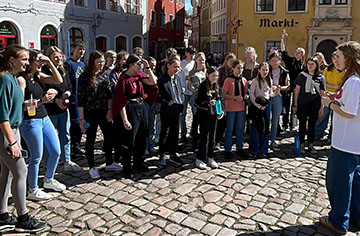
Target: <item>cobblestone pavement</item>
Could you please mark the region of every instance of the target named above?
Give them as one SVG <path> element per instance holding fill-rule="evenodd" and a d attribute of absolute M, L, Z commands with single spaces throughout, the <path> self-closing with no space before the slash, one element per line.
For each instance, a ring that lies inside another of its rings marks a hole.
<path fill-rule="evenodd" d="M 53 200 L 38 202 L 27 202 L 31 214 L 46 221 L 49 227 L 38 235 L 80 235 L 84 236 L 99 235 L 122 235 L 126 236 L 141 235 L 151 236 L 164 235 L 215 235 L 219 236 L 252 235 L 336 235 L 319 224 L 318 217 L 328 213 L 329 207 L 325 185 L 326 154 L 330 146 L 322 145 L 316 146 L 319 155 L 294 158 L 293 152 L 293 138 L 289 135 L 280 142 L 281 152 L 271 153 L 269 158 L 252 160 L 240 160 L 233 154 L 234 160 L 223 160 L 223 150 L 217 151 L 217 158 L 220 164 L 220 169 L 199 170 L 193 166 L 194 153 L 190 152 L 187 146 L 181 146 L 180 155 L 187 164 L 180 166 L 170 163 L 167 168 L 157 167 L 157 156 L 146 159 L 151 171 L 143 175 L 135 174 L 135 180 L 123 179 L 121 174 L 108 173 L 101 169 L 102 180 L 92 181 L 88 174 L 88 168 L 81 172 L 69 174 L 62 173 L 62 166 L 58 167 L 56 178 L 68 186 L 64 193 L 52 193 Z M 96 144 L 97 163 L 102 164 L 104 160 L 100 142 Z M 82 166 L 87 166 L 87 160 L 83 157 L 74 160 Z M 352 227 L 348 235 L 360 235 L 359 229 Z M 12 232 L 8 232 L 3 235 L 22 235 Z M 43 168 L 40 173 L 45 174 Z M 38 183 L 42 183 L 42 176 Z M 14 212 L 13 205 L 10 209 Z"/>

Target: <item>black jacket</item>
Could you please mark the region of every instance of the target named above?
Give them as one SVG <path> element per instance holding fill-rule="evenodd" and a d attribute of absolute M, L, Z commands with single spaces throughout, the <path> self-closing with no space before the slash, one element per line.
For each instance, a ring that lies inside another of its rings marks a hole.
<path fill-rule="evenodd" d="M 175 77 L 173 81 L 172 81 L 170 75 L 169 77 L 168 73 L 163 73 L 159 79 L 158 80 L 158 89 L 159 87 L 158 101 L 161 105 L 160 110 L 161 113 L 169 113 L 167 114 L 176 113 L 181 113 L 183 110 L 184 104 L 183 106 L 184 98 L 184 93 L 180 80 L 179 82 L 179 77 L 175 75 Z M 172 93 L 172 89 L 176 90 L 176 94 Z M 176 96 L 178 97 L 174 97 L 174 95 Z M 174 102 L 177 101 L 179 102 Z"/>

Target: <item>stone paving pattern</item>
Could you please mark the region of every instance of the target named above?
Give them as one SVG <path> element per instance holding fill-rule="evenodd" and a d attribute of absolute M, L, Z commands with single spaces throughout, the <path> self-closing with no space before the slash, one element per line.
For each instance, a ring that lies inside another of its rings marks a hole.
<path fill-rule="evenodd" d="M 217 159 L 220 165 L 219 169 L 200 170 L 194 167 L 193 161 L 195 157 L 187 146 L 182 146 L 181 157 L 188 163 L 180 167 L 171 162 L 167 168 L 157 167 L 157 156 L 146 159 L 151 171 L 143 175 L 135 174 L 135 180 L 123 179 L 121 174 L 108 173 L 101 169 L 102 180 L 92 181 L 88 174 L 88 168 L 81 172 L 69 174 L 62 173 L 62 169 L 59 165 L 56 178 L 68 187 L 64 193 L 52 193 L 53 200 L 38 202 L 28 201 L 29 210 L 31 214 L 46 221 L 49 226 L 37 235 L 59 235 L 63 236 L 74 235 L 88 236 L 97 235 L 119 235 L 128 236 L 143 235 L 147 236 L 170 235 L 182 236 L 191 235 L 231 236 L 240 235 L 334 235 L 336 234 L 319 225 L 318 218 L 328 213 L 329 207 L 325 185 L 326 157 L 329 145 L 315 146 L 319 151 L 319 155 L 294 158 L 293 150 L 293 137 L 289 134 L 280 142 L 281 152 L 270 153 L 270 157 L 266 159 L 248 160 L 239 160 L 234 153 L 234 160 L 223 160 L 223 150 L 217 151 Z M 100 164 L 105 163 L 101 150 L 101 140 L 96 145 L 96 161 Z M 86 157 L 75 159 L 80 166 L 87 166 Z M 347 235 L 360 235 L 359 228 L 353 228 Z M 25 235 L 8 232 L 3 235 Z M 12 203 L 10 210 L 15 211 Z M 44 168 L 40 171 L 44 175 Z M 42 183 L 41 177 L 38 183 Z"/>

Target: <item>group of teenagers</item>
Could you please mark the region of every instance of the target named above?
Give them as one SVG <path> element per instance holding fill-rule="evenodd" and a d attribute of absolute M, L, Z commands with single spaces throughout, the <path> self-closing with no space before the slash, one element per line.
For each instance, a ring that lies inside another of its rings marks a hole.
<path fill-rule="evenodd" d="M 304 61 L 305 50 L 299 47 L 292 58 L 285 49 L 285 41 L 287 34 L 282 32 L 281 50 L 272 49 L 267 62 L 257 63 L 255 49 L 251 47 L 245 48 L 245 62 L 237 59 L 233 53 L 226 54 L 223 65 L 218 68 L 206 65 L 206 55 L 190 47 L 185 50 L 185 57 L 182 61 L 174 48 L 166 50 L 166 58 L 158 62 L 152 56 L 144 60 L 142 48 L 135 48 L 131 55 L 125 51 L 91 52 L 86 66 L 82 60 L 87 46 L 82 42 L 75 42 L 72 46 L 72 56 L 64 63 L 62 51 L 54 46 L 47 49 L 45 55 L 39 51 L 15 45 L 8 46 L 1 54 L 0 73 L 0 125 L 1 131 L 0 160 L 1 165 L 0 188 L 0 229 L 10 226 L 21 232 L 34 232 L 43 229 L 46 224 L 30 216 L 26 208 L 26 194 L 30 200 L 48 200 L 52 196 L 38 187 L 39 164 L 44 157 L 46 171 L 43 185 L 44 189 L 62 192 L 67 187 L 54 178 L 57 165 L 62 163 L 64 171 L 82 171 L 81 167 L 71 160 L 72 154 L 83 153 L 80 144 L 82 135 L 86 134 L 85 153 L 89 167 L 89 174 L 92 179 L 99 179 L 100 175 L 94 157 L 94 147 L 99 126 L 104 139 L 103 147 L 106 162 L 105 171 L 121 171 L 124 176 L 130 178 L 134 171 L 145 172 L 149 170 L 144 160 L 145 154 L 154 153 L 155 139 L 159 146 L 159 166 L 166 166 L 169 160 L 179 163 L 183 163 L 177 152 L 179 142 L 187 142 L 187 111 L 190 104 L 192 113 L 191 125 L 192 147 L 196 153 L 195 165 L 201 169 L 218 168 L 214 153 L 215 145 L 224 144 L 225 158 L 230 158 L 235 134 L 236 152 L 240 157 L 267 157 L 269 147 L 275 151 L 281 150 L 275 140 L 280 129 L 293 129 L 295 125 L 291 116 L 296 114 L 299 121 L 300 151 L 305 154 L 305 135 L 308 151 L 315 154 L 314 139 L 323 137 L 329 118 L 333 119 L 331 131 L 332 147 L 329 156 L 326 178 L 326 184 L 332 209 L 328 216 L 320 219 L 321 223 L 338 232 L 347 232 L 350 218 L 360 224 L 360 202 L 355 200 L 360 198 L 360 152 L 358 141 L 360 130 L 360 45 L 352 41 L 339 45 L 332 55 L 332 63 L 328 66 L 323 55 L 318 53 Z M 17 211 L 17 218 L 8 214 L 7 208 L 10 186 Z M 244 135 L 246 122 L 250 133 L 249 150 L 247 154 L 243 149 Z M 29 155 L 28 165 L 24 162 L 27 152 L 22 150 L 21 137 L 25 141 Z M 28 107 L 35 104 L 36 114 L 27 113 Z M 279 122 L 281 114 L 284 118 Z"/>

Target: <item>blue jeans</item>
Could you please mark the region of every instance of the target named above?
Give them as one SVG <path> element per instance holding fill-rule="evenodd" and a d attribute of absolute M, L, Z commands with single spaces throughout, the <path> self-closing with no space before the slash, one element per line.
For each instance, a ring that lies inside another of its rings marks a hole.
<path fill-rule="evenodd" d="M 332 209 L 329 213 L 329 219 L 331 224 L 338 230 L 344 232 L 348 232 L 349 222 L 350 218 L 360 225 L 360 155 L 343 152 L 332 147 L 329 153 L 326 175 L 326 186 L 330 203 Z"/>
<path fill-rule="evenodd" d="M 268 146 L 269 134 L 259 134 L 259 133 L 256 129 L 256 128 L 250 125 L 250 134 L 249 151 L 250 153 L 255 155 L 259 153 L 267 154 L 268 152 Z M 271 106 L 269 105 L 268 105 L 265 110 L 266 114 L 269 120 L 270 114 L 270 110 Z"/>
<path fill-rule="evenodd" d="M 156 103 L 155 103 L 151 106 L 149 106 L 146 102 L 146 106 L 148 110 L 148 124 L 149 132 L 148 136 L 146 140 L 146 150 L 150 151 L 154 149 L 154 145 L 155 121 L 155 117 Z"/>
<path fill-rule="evenodd" d="M 270 100 L 271 112 L 271 140 L 275 140 L 276 137 L 279 120 L 283 106 L 282 98 L 279 94 L 278 96 L 274 97 Z"/>
<path fill-rule="evenodd" d="M 190 104 L 192 109 L 192 113 L 194 114 L 194 105 L 195 95 L 193 94 L 191 95 L 185 95 L 184 105 L 184 109 L 180 116 L 180 122 L 181 132 L 181 136 L 186 136 L 187 132 L 186 121 L 187 110 L 188 104 Z"/>
<path fill-rule="evenodd" d="M 245 113 L 244 111 L 240 111 L 236 112 L 227 111 L 226 114 L 226 129 L 224 143 L 224 147 L 226 152 L 230 152 L 231 151 L 232 143 L 233 130 L 235 129 L 236 141 L 236 148 L 238 149 L 242 149 L 243 147 L 243 137 L 245 121 Z"/>
<path fill-rule="evenodd" d="M 45 177 L 49 179 L 54 178 L 55 170 L 56 170 L 60 154 L 60 145 L 58 136 L 54 127 L 49 117 L 45 116 L 44 118 L 24 120 L 23 121 L 20 127 L 21 133 L 23 137 L 26 142 L 30 152 L 30 158 L 28 168 L 28 180 L 29 188 L 34 190 L 38 188 L 38 180 L 39 166 L 42 159 L 44 145 L 47 150 L 48 156 L 46 163 L 46 172 Z"/>
<path fill-rule="evenodd" d="M 69 111 L 67 110 L 61 114 L 50 116 L 51 121 L 58 132 L 58 133 L 60 144 L 61 151 L 60 160 L 62 163 L 69 162 L 71 159 L 71 153 L 70 132 L 70 120 Z M 43 150 L 46 151 L 46 155 L 48 155 L 47 150 Z"/>
<path fill-rule="evenodd" d="M 323 138 L 325 130 L 327 127 L 329 120 L 329 118 L 331 114 L 331 110 L 327 107 L 325 105 L 324 109 L 324 113 L 323 116 L 319 117 L 316 123 L 315 130 L 315 137 L 316 139 L 320 139 Z M 330 129 L 329 136 L 331 135 L 331 127 Z"/>

